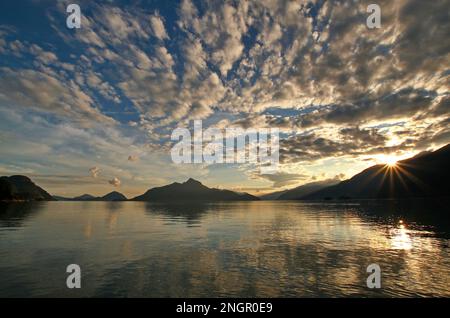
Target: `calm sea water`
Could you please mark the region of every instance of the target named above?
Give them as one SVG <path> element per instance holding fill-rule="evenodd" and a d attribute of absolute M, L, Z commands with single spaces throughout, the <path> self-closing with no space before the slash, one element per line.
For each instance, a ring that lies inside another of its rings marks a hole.
<path fill-rule="evenodd" d="M 287 201 L 283 202 L 260 202 L 163 205 L 139 202 L 49 202 L 22 204 L 0 205 L 0 297 L 223 297 L 349 297 L 364 296 L 373 297 L 450 296 L 450 234 L 448 202 L 424 202 L 368 201 L 357 203 L 304 203 Z M 73 263 L 80 265 L 82 272 L 82 289 L 73 290 L 66 288 L 66 266 Z M 377 291 L 366 288 L 367 266 L 373 263 L 380 265 L 382 272 L 382 288 Z"/>

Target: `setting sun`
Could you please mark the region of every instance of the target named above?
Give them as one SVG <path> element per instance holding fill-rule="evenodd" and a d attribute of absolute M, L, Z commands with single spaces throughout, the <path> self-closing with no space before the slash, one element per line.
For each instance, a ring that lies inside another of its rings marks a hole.
<path fill-rule="evenodd" d="M 392 167 L 397 165 L 397 163 L 400 159 L 399 157 L 388 155 L 382 154 L 375 156 L 375 158 L 376 162 L 380 164 L 384 164 Z"/>
<path fill-rule="evenodd" d="M 392 167 L 392 166 L 396 166 L 397 164 L 397 160 L 398 162 L 397 158 L 393 157 L 386 157 L 385 162 L 385 164 Z"/>

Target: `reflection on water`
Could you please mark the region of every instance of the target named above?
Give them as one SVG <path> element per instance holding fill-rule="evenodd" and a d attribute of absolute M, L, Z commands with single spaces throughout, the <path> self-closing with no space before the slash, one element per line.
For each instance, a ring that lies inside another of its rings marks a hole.
<path fill-rule="evenodd" d="M 174 222 L 184 222 L 190 226 L 197 226 L 201 224 L 201 217 L 208 212 L 210 205 L 206 203 L 198 202 L 175 203 L 171 204 L 160 203 L 156 203 L 147 202 L 145 205 L 145 211 L 152 215 L 158 214 L 168 222 L 167 224 Z"/>
<path fill-rule="evenodd" d="M 390 230 L 392 239 L 392 247 L 395 249 L 399 249 L 408 250 L 412 248 L 412 242 L 409 231 L 406 228 L 404 224 L 399 224 L 398 228 L 394 228 Z"/>
<path fill-rule="evenodd" d="M 84 296 L 213 297 L 229 296 L 266 297 L 323 297 L 366 296 L 371 297 L 450 296 L 450 281 L 449 225 L 445 202 L 417 202 L 371 201 L 348 203 L 306 203 L 288 202 L 261 202 L 186 204 L 165 204 L 134 202 L 52 202 L 0 205 L 0 296 L 46 297 L 51 296 L 76 297 Z M 65 287 L 66 266 L 73 263 L 80 264 L 82 271 L 82 289 L 70 290 Z M 382 270 L 382 289 L 372 291 L 366 287 L 367 265 L 378 263 Z"/>

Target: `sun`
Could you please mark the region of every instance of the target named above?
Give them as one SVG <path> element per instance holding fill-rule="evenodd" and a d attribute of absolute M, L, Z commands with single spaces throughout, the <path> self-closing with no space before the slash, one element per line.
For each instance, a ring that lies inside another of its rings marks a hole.
<path fill-rule="evenodd" d="M 382 155 L 377 155 L 376 158 L 375 158 L 378 163 L 383 164 L 384 164 L 390 167 L 394 167 L 396 166 L 399 159 L 398 157 L 389 155 L 381 154 Z"/>
<path fill-rule="evenodd" d="M 385 160 L 385 164 L 391 167 L 395 167 L 397 164 L 398 159 L 394 157 L 391 157 L 387 156 Z"/>

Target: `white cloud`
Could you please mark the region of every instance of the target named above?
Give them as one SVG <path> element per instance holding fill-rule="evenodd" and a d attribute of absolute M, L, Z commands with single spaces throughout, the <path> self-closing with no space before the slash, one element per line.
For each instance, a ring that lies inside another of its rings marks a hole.
<path fill-rule="evenodd" d="M 164 23 L 162 19 L 159 15 L 153 15 L 151 16 L 150 17 L 150 21 L 154 36 L 161 40 L 168 39 L 169 37 L 164 26 Z"/>
<path fill-rule="evenodd" d="M 20 106 L 51 113 L 73 119 L 83 120 L 87 123 L 92 120 L 107 123 L 114 123 L 112 119 L 102 114 L 98 109 L 94 108 L 94 100 L 88 95 L 76 84 L 72 81 L 65 82 L 54 77 L 41 72 L 29 69 L 19 70 L 4 67 L 0 69 L 1 78 L 0 81 L 0 99 L 14 106 Z"/>
<path fill-rule="evenodd" d="M 120 187 L 121 183 L 121 181 L 116 177 L 112 178 L 114 179 L 108 181 L 108 183 L 114 186 L 115 187 Z"/>

